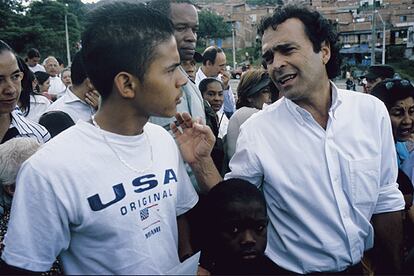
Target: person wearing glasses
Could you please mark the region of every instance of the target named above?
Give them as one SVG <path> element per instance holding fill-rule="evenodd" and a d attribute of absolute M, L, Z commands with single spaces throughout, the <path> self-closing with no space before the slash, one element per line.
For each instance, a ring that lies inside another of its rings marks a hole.
<path fill-rule="evenodd" d="M 46 129 L 40 125 L 25 118 L 21 111 L 17 106 L 18 101 L 21 93 L 22 87 L 21 82 L 23 78 L 24 74 L 19 68 L 16 56 L 12 48 L 0 39 L 0 144 L 1 144 L 15 137 L 31 137 L 36 138 L 39 143 L 44 143 L 50 139 L 50 135 Z"/>
<path fill-rule="evenodd" d="M 412 207 L 413 201 L 413 186 L 412 181 L 414 173 L 414 155 L 407 156 L 408 154 L 404 156 L 399 146 L 410 140 L 414 131 L 414 87 L 408 79 L 386 79 L 376 85 L 372 91 L 372 95 L 384 102 L 389 114 L 391 122 L 393 135 L 396 146 L 397 161 L 399 168 L 397 181 L 399 185 L 399 189 L 403 193 L 405 201 L 404 232 L 404 246 L 407 253 L 411 251 L 411 260 L 406 259 L 406 263 L 409 264 L 414 261 L 414 238 L 413 234 L 414 226 L 414 208 Z M 373 254 L 376 259 L 377 267 L 384 263 L 381 254 L 381 243 L 377 249 L 377 245 Z M 412 267 L 410 272 L 411 275 L 414 271 Z"/>

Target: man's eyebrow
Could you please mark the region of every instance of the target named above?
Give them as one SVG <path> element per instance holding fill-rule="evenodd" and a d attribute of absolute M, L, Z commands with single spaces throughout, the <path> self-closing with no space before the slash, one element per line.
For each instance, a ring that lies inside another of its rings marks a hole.
<path fill-rule="evenodd" d="M 262 55 L 262 58 L 265 58 L 272 54 L 274 52 L 283 52 L 287 50 L 289 48 L 293 46 L 299 46 L 295 43 L 288 42 L 288 43 L 281 44 L 273 46 L 269 49 Z"/>
<path fill-rule="evenodd" d="M 17 73 L 20 73 L 21 71 L 22 70 L 19 69 L 15 70 L 15 71 L 10 74 L 13 75 Z M 4 75 L 0 75 L 0 77 L 4 78 L 5 76 Z"/>
<path fill-rule="evenodd" d="M 171 65 L 166 68 L 167 71 L 174 69 L 180 66 L 181 64 L 178 62 L 179 63 L 175 63 Z"/>
<path fill-rule="evenodd" d="M 199 24 L 193 24 L 195 25 L 191 24 L 182 22 L 183 23 L 179 22 L 175 24 L 174 23 L 174 27 L 180 27 L 184 26 L 188 27 L 186 26 L 191 27 L 199 27 Z"/>

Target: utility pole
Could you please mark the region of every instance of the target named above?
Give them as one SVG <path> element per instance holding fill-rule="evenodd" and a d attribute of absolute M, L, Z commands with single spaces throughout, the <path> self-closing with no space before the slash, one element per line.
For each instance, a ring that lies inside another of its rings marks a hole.
<path fill-rule="evenodd" d="M 375 57 L 376 39 L 377 35 L 376 32 L 376 28 L 375 11 L 375 0 L 373 0 L 373 4 L 372 9 L 373 9 L 372 16 L 372 22 L 371 39 L 371 43 L 372 41 L 371 48 L 371 65 L 375 65 Z"/>
<path fill-rule="evenodd" d="M 65 15 L 64 19 L 65 23 L 65 31 L 66 43 L 67 57 L 67 61 L 68 67 L 71 66 L 71 59 L 70 55 L 69 38 L 68 28 L 67 19 L 67 12 L 68 4 L 65 4 Z"/>
<path fill-rule="evenodd" d="M 378 11 L 375 12 L 379 14 L 378 15 L 382 23 L 383 27 L 382 48 L 382 63 L 384 66 L 385 62 L 385 26 L 386 26 L 381 15 Z"/>
<path fill-rule="evenodd" d="M 236 67 L 236 58 L 235 41 L 235 29 L 233 21 L 232 23 L 232 47 L 233 63 L 233 68 L 235 71 Z"/>

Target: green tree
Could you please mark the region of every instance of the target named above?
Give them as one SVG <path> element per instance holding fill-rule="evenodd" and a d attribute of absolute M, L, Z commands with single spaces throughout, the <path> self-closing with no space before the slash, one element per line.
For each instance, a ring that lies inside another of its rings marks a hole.
<path fill-rule="evenodd" d="M 70 45 L 70 49 L 72 56 L 77 51 L 76 46 L 80 39 L 80 35 L 83 28 L 83 20 L 85 12 L 85 5 L 79 0 L 61 0 L 53 1 L 49 0 L 31 1 L 28 6 L 22 5 L 22 1 L 16 0 L 0 0 L 0 28 L 1 38 L 9 44 L 20 56 L 24 56 L 27 50 L 33 47 L 39 49 L 43 57 L 50 55 L 54 55 L 65 60 L 66 54 L 66 43 L 64 17 L 67 12 L 67 19 Z"/>
<path fill-rule="evenodd" d="M 213 38 L 224 38 L 231 35 L 231 28 L 229 24 L 224 21 L 223 17 L 220 16 L 208 10 L 204 10 L 199 13 L 199 28 L 198 35 L 200 41 L 204 41 Z"/>
<path fill-rule="evenodd" d="M 73 55 L 76 50 L 76 44 L 80 39 L 80 35 L 82 29 L 75 14 L 71 12 L 71 7 L 68 2 L 68 8 L 63 1 L 58 1 L 44 0 L 31 3 L 27 15 L 32 22 L 32 25 L 37 27 L 44 35 L 36 36 L 33 41 L 28 43 L 26 48 L 35 47 L 39 49 L 44 55 L 53 55 L 62 58 L 66 57 L 66 48 L 65 25 L 64 23 L 65 13 L 67 13 L 67 20 L 71 54 Z"/>
<path fill-rule="evenodd" d="M 23 11 L 24 13 L 24 8 L 21 1 L 11 0 L 0 1 L 0 32 L 1 36 L 0 38 L 8 43 L 13 47 L 15 46 L 15 41 L 18 34 L 22 32 L 22 28 L 24 23 L 24 18 Z"/>

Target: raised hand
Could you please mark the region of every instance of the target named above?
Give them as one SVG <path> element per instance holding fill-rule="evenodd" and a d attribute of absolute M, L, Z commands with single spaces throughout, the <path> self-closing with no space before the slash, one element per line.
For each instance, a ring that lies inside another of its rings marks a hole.
<path fill-rule="evenodd" d="M 229 83 L 230 77 L 230 73 L 227 71 L 222 70 L 220 73 L 221 75 L 221 81 L 223 82 L 224 88 L 225 90 L 229 89 Z"/>
<path fill-rule="evenodd" d="M 181 114 L 179 113 L 176 114 L 176 123 L 171 123 L 171 130 L 172 130 L 177 142 L 184 160 L 191 165 L 191 164 L 206 158 L 210 157 L 211 152 L 215 142 L 215 137 L 213 133 L 209 127 L 203 124 L 198 120 L 193 121 L 191 117 L 188 113 L 185 112 Z"/>
<path fill-rule="evenodd" d="M 85 102 L 91 106 L 96 110 L 97 110 L 99 106 L 99 102 L 100 96 L 96 89 L 90 89 L 85 95 Z"/>

